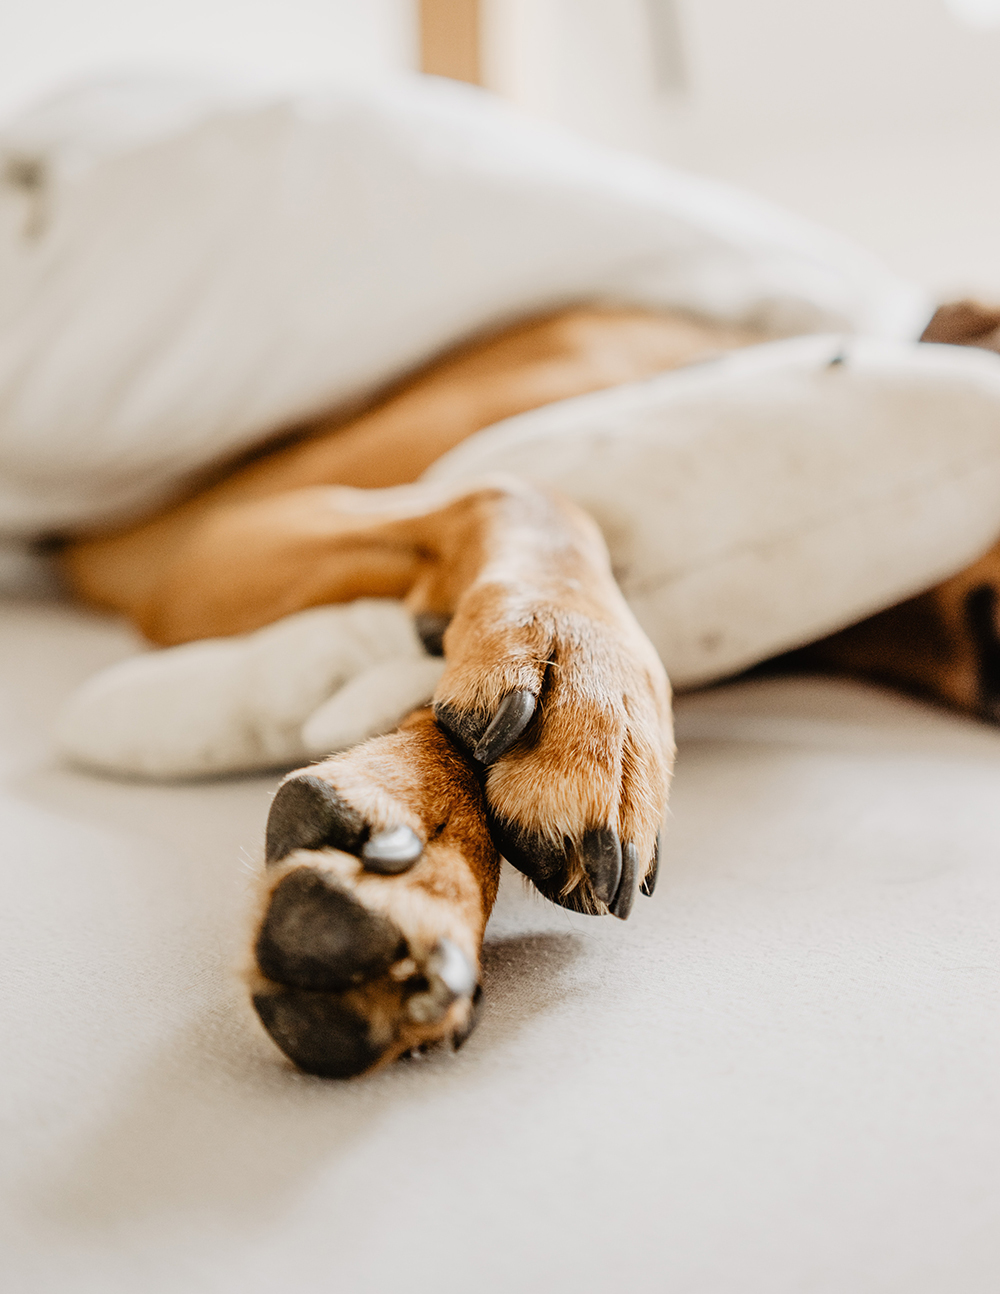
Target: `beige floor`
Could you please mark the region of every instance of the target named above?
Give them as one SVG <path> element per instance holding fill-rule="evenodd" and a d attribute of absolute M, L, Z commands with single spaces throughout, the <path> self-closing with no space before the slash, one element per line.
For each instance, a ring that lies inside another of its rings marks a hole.
<path fill-rule="evenodd" d="M 57 766 L 46 733 L 60 701 L 82 677 L 132 649 L 120 628 L 54 602 L 0 603 L 0 816 L 4 878 L 0 933 L 3 984 L 4 1250 L 0 1282 L 16 1294 L 220 1294 L 547 1291 L 728 1294 L 994 1294 L 1000 1278 L 1000 732 L 864 687 L 824 679 L 739 683 L 681 702 L 681 756 L 662 883 L 626 926 L 574 917 L 532 898 L 509 874 L 488 944 L 486 1019 L 459 1057 L 403 1064 L 374 1079 L 346 1085 L 300 1077 L 279 1060 L 245 1008 L 237 979 L 249 868 L 256 862 L 272 778 L 166 788 L 93 779 Z M 988 260 L 990 212 L 978 211 L 962 241 L 949 194 L 900 238 L 911 269 L 927 248 L 928 282 L 944 284 L 971 275 L 982 252 L 983 282 L 1000 284 L 1000 255 Z M 885 241 L 919 189 L 924 160 L 903 175 L 857 161 L 852 181 L 869 177 L 871 242 Z M 761 188 L 807 206 L 837 186 L 822 166 L 802 185 L 777 166 L 757 169 Z M 975 157 L 962 166 L 942 150 L 938 174 L 965 175 L 968 199 L 985 183 Z M 864 199 L 844 186 L 840 225 L 862 234 Z"/>
<path fill-rule="evenodd" d="M 663 883 L 626 926 L 574 917 L 529 896 L 513 872 L 506 879 L 487 954 L 488 1014 L 461 1055 L 405 1064 L 349 1086 L 301 1077 L 282 1064 L 247 1013 L 235 979 L 248 871 L 257 854 L 272 781 L 268 777 L 181 788 L 114 784 L 58 768 L 47 753 L 46 729 L 61 698 L 79 678 L 128 649 L 123 632 L 58 604 L 6 604 L 0 634 L 5 901 L 0 915 L 7 1041 L 2 1074 L 9 1237 L 4 1262 L 11 1291 L 155 1292 L 560 1290 L 861 1292 L 995 1291 L 1000 1270 L 1000 1099 L 996 1078 L 1000 1061 L 1000 733 L 868 688 L 823 679 L 742 683 L 686 699 L 680 706 L 681 757 Z"/>

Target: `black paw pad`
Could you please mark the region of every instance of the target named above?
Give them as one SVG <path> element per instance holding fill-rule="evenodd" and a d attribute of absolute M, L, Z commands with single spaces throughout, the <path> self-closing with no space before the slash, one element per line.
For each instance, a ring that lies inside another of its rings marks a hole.
<path fill-rule="evenodd" d="M 525 830 L 518 825 L 488 812 L 487 819 L 489 833 L 497 849 L 507 861 L 531 880 L 542 893 L 557 902 L 567 867 L 569 841 L 560 847 L 539 834 Z"/>
<path fill-rule="evenodd" d="M 253 1004 L 266 1030 L 277 1045 L 302 1071 L 322 1077 L 345 1078 L 362 1073 L 377 1061 L 394 1039 L 391 1035 L 376 1037 L 369 1022 L 329 995 L 294 988 L 253 995 Z"/>
<path fill-rule="evenodd" d="M 276 886 L 256 944 L 256 956 L 261 972 L 271 980 L 309 990 L 338 990 L 362 983 L 384 974 L 392 964 L 406 955 L 406 943 L 397 927 L 386 918 L 372 912 L 322 874 L 304 866 L 293 870 Z"/>
<path fill-rule="evenodd" d="M 278 861 L 297 849 L 316 849 L 326 845 L 356 854 L 367 833 L 366 824 L 356 810 L 344 802 L 329 784 L 317 777 L 307 775 L 293 778 L 281 785 L 272 803 L 267 822 L 265 854 L 267 863 Z"/>
<path fill-rule="evenodd" d="M 621 874 L 621 848 L 616 834 L 612 830 L 588 832 L 580 852 L 580 860 L 591 884 L 574 886 L 567 894 L 565 884 L 574 869 L 574 843 L 567 838 L 559 845 L 537 832 L 530 831 L 489 813 L 486 820 L 493 843 L 508 862 L 531 881 L 536 889 L 561 907 L 590 916 L 598 915 L 601 905 L 607 905 L 616 891 Z"/>

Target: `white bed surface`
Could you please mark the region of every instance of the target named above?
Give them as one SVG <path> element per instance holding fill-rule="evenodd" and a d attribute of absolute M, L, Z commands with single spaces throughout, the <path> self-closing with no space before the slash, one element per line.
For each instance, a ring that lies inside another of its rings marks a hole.
<path fill-rule="evenodd" d="M 680 702 L 681 756 L 660 889 L 625 925 L 573 916 L 530 896 L 514 873 L 507 874 L 486 955 L 487 1013 L 460 1055 L 400 1064 L 375 1077 L 345 1084 L 299 1076 L 277 1055 L 245 1006 L 238 982 L 249 871 L 258 855 L 273 777 L 169 787 L 102 781 L 53 765 L 47 732 L 61 700 L 89 673 L 132 649 L 122 628 L 53 601 L 0 604 L 0 822 L 3 828 L 4 1088 L 6 1288 L 78 1294 L 424 1291 L 671 1291 L 750 1294 L 993 1293 L 1000 1271 L 999 1012 L 1000 732 L 874 689 L 835 680 L 786 679 L 736 683 Z"/>

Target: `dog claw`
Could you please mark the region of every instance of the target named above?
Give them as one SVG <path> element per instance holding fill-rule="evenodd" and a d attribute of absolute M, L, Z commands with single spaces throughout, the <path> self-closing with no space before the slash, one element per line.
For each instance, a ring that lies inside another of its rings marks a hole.
<path fill-rule="evenodd" d="M 298 867 L 287 874 L 275 889 L 256 944 L 256 959 L 263 974 L 270 979 L 301 989 L 324 991 L 341 990 L 379 976 L 406 954 L 405 942 L 398 928 L 389 920 L 365 908 L 353 896 L 310 867 Z"/>
<path fill-rule="evenodd" d="M 517 690 L 506 695 L 502 700 L 494 717 L 473 750 L 473 756 L 480 763 L 491 764 L 507 752 L 521 736 L 533 717 L 537 703 L 535 694 L 526 690 Z"/>
<path fill-rule="evenodd" d="M 441 937 L 427 961 L 426 974 L 440 980 L 451 993 L 453 999 L 474 993 L 477 983 L 475 970 L 463 951 L 451 940 L 446 937 Z"/>
<path fill-rule="evenodd" d="M 660 850 L 660 835 L 658 832 L 653 854 L 652 864 L 641 884 L 640 891 L 644 896 L 651 897 L 656 887 L 658 873 Z"/>
<path fill-rule="evenodd" d="M 424 844 L 413 830 L 407 826 L 403 825 L 372 835 L 362 848 L 360 858 L 367 871 L 389 875 L 401 873 L 409 869 L 419 858 L 423 852 Z"/>
<path fill-rule="evenodd" d="M 474 969 L 461 949 L 449 939 L 442 936 L 428 958 L 425 969 L 428 989 L 409 998 L 406 1009 L 409 1017 L 414 1023 L 425 1024 L 437 1023 L 443 1017 L 451 1005 L 461 996 L 471 996 L 476 988 L 476 977 Z"/>
<path fill-rule="evenodd" d="M 611 913 L 623 921 L 628 919 L 633 906 L 639 872 L 639 859 L 637 847 L 631 841 L 622 847 L 622 864 L 621 879 L 616 893 L 609 906 Z"/>
<path fill-rule="evenodd" d="M 267 863 L 275 863 L 297 849 L 315 849 L 329 844 L 346 852 L 356 853 L 368 829 L 361 816 L 340 798 L 332 786 L 316 777 L 307 775 L 290 779 L 281 785 L 274 798 L 267 820 L 265 854 Z"/>
<path fill-rule="evenodd" d="M 609 905 L 617 890 L 622 876 L 622 847 L 617 833 L 611 827 L 588 832 L 584 837 L 581 850 L 582 862 L 595 896 L 601 902 Z"/>
<path fill-rule="evenodd" d="M 525 831 L 516 824 L 497 817 L 487 809 L 487 824 L 490 835 L 499 853 L 518 870 L 530 879 L 548 897 L 555 898 L 555 893 L 550 892 L 553 885 L 557 885 L 566 865 L 566 849 L 557 847 L 540 835 Z"/>
<path fill-rule="evenodd" d="M 443 638 L 452 617 L 435 613 L 426 612 L 415 615 L 415 629 L 428 655 L 440 657 L 444 655 Z"/>

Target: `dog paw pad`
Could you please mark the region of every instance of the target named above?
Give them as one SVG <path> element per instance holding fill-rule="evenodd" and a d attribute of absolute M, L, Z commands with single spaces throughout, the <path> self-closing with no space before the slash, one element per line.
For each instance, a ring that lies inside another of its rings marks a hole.
<path fill-rule="evenodd" d="M 289 872 L 276 887 L 256 944 L 257 965 L 268 978 L 298 988 L 316 990 L 338 990 L 367 981 L 388 972 L 390 966 L 405 955 L 405 941 L 396 926 L 386 918 L 367 909 L 348 892 L 314 869 L 300 866 Z"/>
<path fill-rule="evenodd" d="M 253 995 L 253 1004 L 265 1028 L 278 1047 L 304 1072 L 327 1078 L 346 1078 L 361 1073 L 376 1063 L 392 1040 L 392 1031 L 381 1028 L 338 998 L 325 994 L 296 989 L 281 988 L 274 991 L 259 992 Z"/>

